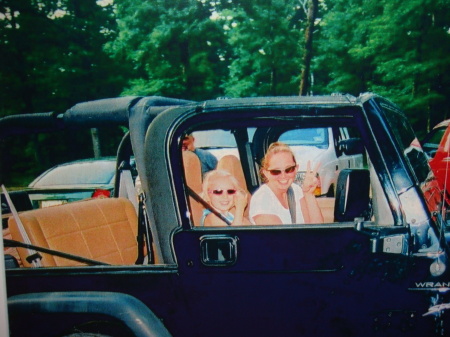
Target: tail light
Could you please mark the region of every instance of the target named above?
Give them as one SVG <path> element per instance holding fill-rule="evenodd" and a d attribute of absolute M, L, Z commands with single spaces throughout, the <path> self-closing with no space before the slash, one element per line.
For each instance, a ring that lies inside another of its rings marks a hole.
<path fill-rule="evenodd" d="M 109 198 L 111 196 L 111 192 L 109 190 L 101 189 L 96 189 L 93 193 L 91 197 L 94 198 Z"/>

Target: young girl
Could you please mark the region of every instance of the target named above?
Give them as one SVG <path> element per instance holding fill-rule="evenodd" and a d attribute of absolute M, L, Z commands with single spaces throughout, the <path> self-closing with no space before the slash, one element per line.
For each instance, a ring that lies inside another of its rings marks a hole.
<path fill-rule="evenodd" d="M 240 187 L 238 182 L 235 177 L 226 171 L 220 170 L 214 170 L 206 173 L 203 183 L 203 198 L 217 211 L 230 221 L 232 226 L 246 225 L 250 224 L 249 220 L 244 217 L 244 211 L 247 205 L 247 193 Z M 204 226 L 225 226 L 227 224 L 212 212 L 205 208 L 202 218 L 201 225 Z"/>

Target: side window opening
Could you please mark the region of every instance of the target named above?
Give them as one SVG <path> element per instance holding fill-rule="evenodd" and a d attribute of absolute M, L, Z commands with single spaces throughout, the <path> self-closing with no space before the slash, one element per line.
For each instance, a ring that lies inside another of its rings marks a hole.
<path fill-rule="evenodd" d="M 215 167 L 206 172 L 199 173 L 199 168 L 202 158 L 197 156 L 195 151 L 183 151 L 183 158 L 186 182 L 189 188 L 189 208 L 194 226 L 200 226 L 198 227 L 221 225 L 226 226 L 234 220 L 235 209 L 239 208 L 235 204 L 228 210 L 220 205 L 211 206 L 211 199 L 216 199 L 220 196 L 231 194 L 241 195 L 243 193 L 249 198 L 250 194 L 247 188 L 247 184 L 240 156 L 240 151 L 246 153 L 244 149 L 239 150 L 237 142 L 234 134 L 237 130 L 228 130 L 217 129 L 213 130 L 207 130 L 195 131 L 191 134 L 195 142 L 195 148 L 207 152 L 215 158 L 216 162 Z M 226 181 L 223 187 L 216 184 L 211 187 L 203 187 L 210 183 L 213 179 L 207 177 L 213 174 L 218 175 L 213 171 L 227 172 L 232 178 L 232 180 L 214 178 L 215 180 Z M 211 213 L 216 214 L 216 210 L 223 211 L 225 218 L 228 217 L 228 220 L 218 221 L 217 224 L 212 224 L 205 218 Z M 247 139 L 251 139 L 255 130 L 250 128 L 247 132 Z M 248 220 L 248 207 L 245 207 L 244 217 Z M 250 223 L 247 221 L 240 221 L 241 226 Z M 247 148 L 246 143 L 243 147 Z"/>
<path fill-rule="evenodd" d="M 370 204 L 368 210 L 364 213 L 368 221 L 373 221 L 375 225 L 393 225 L 392 215 L 375 171 L 369 164 L 368 157 L 358 133 L 355 127 L 334 127 L 300 128 L 290 129 L 280 126 L 281 133 L 277 134 L 275 140 L 283 141 L 292 147 L 300 164 L 300 168 L 295 180 L 296 184 L 301 184 L 308 159 L 312 161 L 312 166 L 321 159 L 320 155 L 310 155 L 311 149 L 321 154 L 328 151 L 320 165 L 319 173 L 321 188 L 316 194 L 316 199 L 324 218 L 323 223 L 328 224 L 335 223 L 336 185 L 339 174 L 343 169 L 370 170 Z M 216 169 L 225 170 L 231 173 L 248 196 L 248 202 L 243 216 L 250 220 L 249 213 L 249 205 L 254 192 L 246 188 L 248 177 L 244 171 L 248 170 L 242 162 L 242 151 L 231 130 L 202 130 L 191 133 L 196 137 L 197 146 L 212 153 L 217 159 L 218 163 Z M 208 204 L 210 200 L 205 198 L 206 205 L 201 203 L 189 195 L 189 208 L 194 226 L 198 228 L 205 226 L 202 222 L 205 209 L 211 208 Z M 195 191 L 197 195 L 203 198 L 206 193 L 202 186 L 205 177 L 197 173 L 194 184 L 192 180 L 193 170 L 185 162 L 185 172 L 187 185 Z M 247 128 L 248 140 L 244 147 L 248 144 L 253 144 L 250 148 L 254 151 L 257 145 L 253 136 L 257 128 Z M 260 161 L 253 157 L 255 166 L 259 167 Z M 224 222 L 219 226 L 226 227 L 231 225 Z M 274 129 L 264 128 L 270 132 Z M 251 225 L 247 222 L 240 225 Z M 264 138 L 259 135 L 259 141 Z M 304 151 L 295 151 L 300 148 Z M 224 193 L 227 191 L 217 191 Z"/>

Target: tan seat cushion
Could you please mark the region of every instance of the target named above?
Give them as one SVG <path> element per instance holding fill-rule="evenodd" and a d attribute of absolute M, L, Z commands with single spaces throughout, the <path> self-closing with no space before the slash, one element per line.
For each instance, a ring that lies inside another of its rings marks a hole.
<path fill-rule="evenodd" d="M 95 199 L 28 211 L 21 213 L 20 217 L 32 244 L 43 247 L 92 259 L 111 264 L 134 264 L 137 258 L 137 217 L 136 212 L 131 202 L 124 198 L 106 198 L 104 199 Z M 42 266 L 68 266 L 83 265 L 82 263 L 42 253 Z M 15 219 L 11 217 L 8 222 L 13 240 L 24 242 L 16 223 Z M 25 249 L 19 249 L 19 254 L 25 266 L 32 266 L 25 260 L 29 252 Z"/>
<path fill-rule="evenodd" d="M 202 181 L 201 164 L 199 159 L 197 155 L 190 151 L 183 151 L 182 155 L 185 174 L 186 184 L 195 192 L 200 196 L 202 192 Z M 192 220 L 195 226 L 200 226 L 204 207 L 199 203 L 192 197 L 190 195 L 189 200 L 190 211 Z"/>
<path fill-rule="evenodd" d="M 321 197 L 316 199 L 321 210 L 322 214 L 324 218 L 324 223 L 329 223 L 334 222 L 334 216 L 335 198 L 325 197 Z"/>

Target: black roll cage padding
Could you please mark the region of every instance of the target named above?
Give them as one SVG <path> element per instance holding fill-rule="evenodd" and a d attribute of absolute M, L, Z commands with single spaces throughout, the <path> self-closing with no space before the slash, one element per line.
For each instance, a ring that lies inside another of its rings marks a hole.
<path fill-rule="evenodd" d="M 23 114 L 15 115 L 11 115 L 0 118 L 0 139 L 6 138 L 10 136 L 42 132 L 63 130 L 64 126 L 62 120 L 58 118 L 57 112 L 45 112 L 43 113 Z"/>
<path fill-rule="evenodd" d="M 144 260 L 144 239 L 147 245 L 147 251 L 150 255 L 150 259 L 153 259 L 152 248 L 152 240 L 151 233 L 148 229 L 146 214 L 145 210 L 143 209 L 145 204 L 142 195 L 139 196 L 138 211 L 138 234 L 136 239 L 138 243 L 138 256 L 135 264 L 142 264 Z M 118 198 L 119 193 L 121 174 L 120 174 L 122 170 L 132 170 L 131 163 L 131 156 L 133 155 L 133 151 L 131 142 L 130 131 L 128 131 L 123 137 L 118 147 L 117 153 L 116 170 L 114 185 L 114 197 Z"/>
<path fill-rule="evenodd" d="M 246 183 L 246 187 L 248 191 L 253 192 L 259 187 L 259 182 L 257 178 L 258 172 L 256 172 L 253 157 L 253 153 L 251 143 L 248 137 L 247 130 L 237 129 L 233 131 L 238 147 L 239 155 L 241 159 L 241 163 Z"/>
<path fill-rule="evenodd" d="M 186 186 L 188 191 L 188 194 L 192 197 L 203 206 L 214 214 L 218 217 L 228 225 L 230 226 L 231 224 L 231 222 L 216 210 L 212 207 L 202 198 L 194 191 L 188 186 Z"/>
<path fill-rule="evenodd" d="M 15 295 L 8 298 L 8 310 L 11 314 L 36 313 L 54 313 L 58 314 L 65 313 L 96 314 L 101 314 L 109 316 L 122 322 L 130 329 L 135 336 L 140 337 L 171 337 L 171 335 L 162 322 L 154 313 L 153 311 L 137 298 L 127 294 L 115 292 L 83 291 L 75 291 L 71 292 L 44 292 Z"/>
<path fill-rule="evenodd" d="M 90 265 L 110 265 L 110 264 L 75 255 L 58 251 L 30 244 L 23 243 L 15 240 L 7 239 L 3 239 L 5 247 L 17 247 L 29 249 L 48 254 L 72 260 Z"/>

